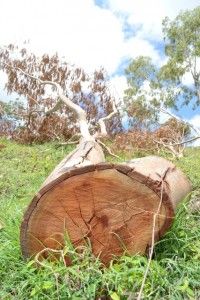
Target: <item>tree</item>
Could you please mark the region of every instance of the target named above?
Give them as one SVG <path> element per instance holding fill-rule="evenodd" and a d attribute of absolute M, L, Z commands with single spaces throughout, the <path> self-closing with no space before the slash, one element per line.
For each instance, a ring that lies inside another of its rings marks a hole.
<path fill-rule="evenodd" d="M 162 71 L 163 77 L 176 83 L 178 87 L 182 90 L 182 96 L 184 100 L 184 104 L 188 104 L 191 100 L 195 98 L 195 105 L 198 106 L 200 105 L 200 5 L 191 11 L 187 10 L 181 13 L 172 21 L 167 17 L 163 20 L 163 29 L 165 45 L 165 53 L 168 57 L 168 61 L 166 65 L 163 66 Z M 183 76 L 188 73 L 191 75 L 193 82 L 190 87 L 183 84 Z"/>
<path fill-rule="evenodd" d="M 125 110 L 129 119 L 131 126 L 150 129 L 155 126 L 158 126 L 159 116 L 161 111 L 180 121 L 179 117 L 173 114 L 169 108 L 177 110 L 182 105 L 186 105 L 192 102 L 197 106 L 200 104 L 200 6 L 193 10 L 182 12 L 171 22 L 168 17 L 163 20 L 163 29 L 165 45 L 165 52 L 168 58 L 167 63 L 160 67 L 153 64 L 151 58 L 142 56 L 133 59 L 125 71 L 127 78 L 128 88 L 125 92 Z M 183 122 L 190 126 L 192 135 L 194 133 L 192 140 L 200 137 L 199 130 L 187 122 L 181 120 Z M 191 74 L 193 81 L 193 85 L 185 85 L 183 82 L 184 75 Z"/>
<path fill-rule="evenodd" d="M 147 129 L 153 125 L 157 124 L 159 120 L 159 110 L 161 106 L 172 108 L 176 108 L 176 101 L 179 94 L 180 90 L 175 87 L 175 85 L 170 82 L 162 77 L 162 69 L 154 65 L 150 57 L 139 56 L 132 60 L 128 66 L 125 71 L 127 78 L 128 88 L 125 92 L 125 109 L 129 118 L 131 125 L 135 127 L 145 128 Z"/>
<path fill-rule="evenodd" d="M 192 102 L 195 103 L 194 108 L 200 104 L 200 6 L 190 11 L 181 12 L 173 21 L 166 17 L 163 21 L 163 29 L 165 45 L 165 50 L 168 60 L 166 64 L 159 68 L 152 64 L 150 57 L 138 57 L 130 62 L 129 66 L 126 70 L 127 80 L 129 87 L 125 92 L 126 111 L 130 119 L 130 123 L 135 126 L 135 123 L 138 123 L 144 127 L 150 127 L 158 122 L 160 111 L 168 114 L 179 121 L 181 119 L 169 111 L 168 108 L 178 109 L 182 105 L 187 105 Z M 181 121 L 189 125 L 194 136 L 192 140 L 200 137 L 200 130 L 182 119 Z M 194 84 L 188 85 L 184 84 L 184 75 L 190 74 Z"/>
<path fill-rule="evenodd" d="M 35 56 L 27 55 L 23 50 L 25 57 L 23 61 L 10 58 L 8 50 L 2 54 L 3 62 L 3 70 L 7 72 L 9 77 L 7 89 L 16 90 L 23 95 L 33 98 L 37 105 L 37 110 L 41 110 L 41 99 L 45 94 L 45 87 L 50 86 L 55 97 L 54 106 L 50 105 L 50 109 L 47 113 L 54 112 L 64 105 L 74 113 L 74 123 L 79 129 L 81 138 L 77 148 L 62 161 L 47 178 L 39 192 L 33 199 L 26 212 L 21 227 L 21 241 L 22 253 L 26 258 L 35 255 L 39 263 L 41 254 L 44 258 L 49 254 L 60 254 L 65 265 L 73 262 L 70 252 L 66 251 L 65 238 L 69 237 L 74 246 L 81 251 L 89 239 L 93 253 L 101 259 L 103 263 L 108 264 L 114 255 L 122 255 L 125 249 L 132 254 L 145 253 L 150 244 L 153 250 L 154 243 L 170 226 L 175 213 L 174 209 L 176 205 L 190 190 L 190 183 L 174 165 L 162 158 L 145 158 L 139 161 L 121 164 L 105 163 L 105 158 L 99 138 L 108 134 L 107 126 L 110 119 L 116 116 L 118 112 L 114 99 L 110 97 L 108 114 L 102 116 L 97 120 L 98 124 L 92 131 L 90 127 L 96 119 L 87 113 L 87 105 L 75 96 L 80 93 L 80 88 L 83 72 L 79 70 L 70 70 L 69 77 L 73 83 L 71 89 L 67 90 L 66 72 L 69 72 L 68 66 L 58 64 L 57 57 L 43 57 L 38 63 Z M 173 179 L 178 176 L 181 189 L 175 187 Z M 101 86 L 102 76 L 98 76 L 96 84 Z M 104 103 L 105 99 L 98 99 Z M 63 72 L 65 76 L 62 80 Z M 103 112 L 99 111 L 99 115 Z"/>
<path fill-rule="evenodd" d="M 51 139 L 66 139 L 78 132 L 78 125 L 77 123 L 75 105 L 79 105 L 86 113 L 85 117 L 90 126 L 89 131 L 95 131 L 98 123 L 98 119 L 110 113 L 113 109 L 112 102 L 114 101 L 109 89 L 109 85 L 106 73 L 103 68 L 89 75 L 81 68 L 69 64 L 63 59 L 59 58 L 57 54 L 50 56 L 47 53 L 40 57 L 37 56 L 26 49 L 21 49 L 13 45 L 8 46 L 0 49 L 1 69 L 7 74 L 8 78 L 5 88 L 8 93 L 16 92 L 19 96 L 23 96 L 25 100 L 24 110 L 20 112 L 23 120 L 23 126 L 19 129 L 23 139 L 30 142 L 37 141 L 43 141 Z M 107 133 L 113 133 L 121 130 L 121 123 L 119 114 L 115 114 L 114 118 L 108 120 L 107 125 Z M 69 110 L 68 101 L 66 104 L 66 98 L 73 102 Z M 57 100 L 57 92 L 63 95 Z"/>
<path fill-rule="evenodd" d="M 187 136 L 177 136 L 177 126 L 173 126 L 169 128 L 169 126 L 164 127 L 170 129 L 172 138 L 168 143 L 161 142 L 158 143 L 172 152 L 174 156 L 181 156 L 183 152 L 184 144 L 188 143 L 200 138 L 200 130 L 196 128 L 189 122 L 184 120 L 171 112 L 172 109 L 176 111 L 178 110 L 179 101 L 183 96 L 183 89 L 176 85 L 176 81 L 165 77 L 164 74 L 166 66 L 160 67 L 160 68 L 154 65 L 150 57 L 145 57 L 141 56 L 132 60 L 126 70 L 125 70 L 127 78 L 128 88 L 125 92 L 125 96 L 124 100 L 125 104 L 125 110 L 129 118 L 129 121 L 134 130 L 143 130 L 148 131 L 154 130 L 160 127 L 159 117 L 161 112 L 166 114 L 171 118 L 173 118 L 175 123 L 183 125 L 190 128 L 192 136 L 190 139 L 183 139 Z M 163 126 L 160 130 L 163 132 Z M 180 133 L 178 129 L 178 135 Z"/>
<path fill-rule="evenodd" d="M 155 80 L 156 72 L 155 68 L 152 63 L 150 57 L 146 57 L 140 56 L 130 62 L 129 66 L 125 69 L 125 73 L 127 78 L 128 88 L 125 92 L 125 98 L 124 96 L 125 106 L 125 110 L 129 118 L 129 123 L 130 125 L 139 129 L 143 128 L 147 128 L 154 122 L 156 117 L 155 112 L 152 108 L 151 104 L 146 101 L 147 90 L 144 89 L 144 83 L 150 80 Z"/>

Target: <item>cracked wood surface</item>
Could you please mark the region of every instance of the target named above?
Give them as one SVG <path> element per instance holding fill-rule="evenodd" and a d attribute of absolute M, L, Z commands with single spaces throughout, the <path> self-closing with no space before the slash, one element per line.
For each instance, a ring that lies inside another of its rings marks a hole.
<path fill-rule="evenodd" d="M 25 214 L 21 229 L 21 243 L 23 255 L 28 258 L 45 248 L 61 249 L 65 243 L 64 240 L 67 233 L 74 246 L 84 245 L 89 237 L 94 255 L 99 256 L 103 263 L 108 264 L 113 257 L 122 255 L 126 251 L 131 254 L 144 253 L 151 243 L 153 218 L 159 204 L 161 192 L 161 183 L 164 182 L 163 199 L 159 215 L 156 222 L 155 238 L 159 239 L 170 226 L 173 220 L 177 204 L 190 190 L 191 186 L 187 179 L 171 162 L 159 157 L 147 157 L 120 164 L 103 163 L 99 164 L 80 164 L 75 167 L 65 166 L 77 152 L 76 150 L 71 156 L 61 162 L 60 167 L 55 169 L 31 203 Z M 88 144 L 80 149 L 85 151 L 87 160 L 93 148 Z"/>

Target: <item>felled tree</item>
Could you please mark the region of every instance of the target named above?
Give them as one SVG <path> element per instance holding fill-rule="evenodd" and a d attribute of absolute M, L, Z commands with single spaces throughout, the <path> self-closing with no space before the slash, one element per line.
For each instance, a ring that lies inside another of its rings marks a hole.
<path fill-rule="evenodd" d="M 67 139 L 77 133 L 78 126 L 77 125 L 76 113 L 67 106 L 61 98 L 57 100 L 57 94 L 55 85 L 49 84 L 42 84 L 42 81 L 54 81 L 60 86 L 64 95 L 74 103 L 79 105 L 85 110 L 87 120 L 92 128 L 96 129 L 97 120 L 112 111 L 112 104 L 110 91 L 106 73 L 103 68 L 88 75 L 83 69 L 67 63 L 63 58 L 59 58 L 57 54 L 50 56 L 46 54 L 42 56 L 37 56 L 26 49 L 21 49 L 13 45 L 0 48 L 0 67 L 7 75 L 8 79 L 5 88 L 8 94 L 15 92 L 26 99 L 24 109 L 19 111 L 23 126 L 18 129 L 16 138 L 29 142 L 59 139 Z M 118 113 L 115 117 L 108 121 L 107 129 L 110 134 L 121 130 L 121 121 Z M 33 77 L 39 77 L 41 81 L 33 80 Z M 34 76 L 26 76 L 26 73 Z"/>
<path fill-rule="evenodd" d="M 141 153 L 160 153 L 164 150 L 166 152 L 171 153 L 172 157 L 178 159 L 184 156 L 184 152 L 186 144 L 188 141 L 191 133 L 191 129 L 189 125 L 174 118 L 171 118 L 163 124 L 159 125 L 159 127 L 153 130 L 139 129 L 136 128 L 125 133 L 120 133 L 115 136 L 114 142 L 112 145 L 112 149 L 115 153 L 117 149 L 118 150 L 125 151 L 127 156 L 131 156 L 134 151 Z"/>
<path fill-rule="evenodd" d="M 90 240 L 93 253 L 97 256 L 107 265 L 113 257 L 122 255 L 125 251 L 131 254 L 144 253 L 149 247 L 154 245 L 154 241 L 160 238 L 169 227 L 172 222 L 177 204 L 190 191 L 190 185 L 186 177 L 171 163 L 162 158 L 156 157 L 149 157 L 120 164 L 114 164 L 106 163 L 99 138 L 108 134 L 107 125 L 110 119 L 117 115 L 117 108 L 114 99 L 110 97 L 110 105 L 112 109 L 107 115 L 99 118 L 96 132 L 90 130 L 90 126 L 85 109 L 70 99 L 66 94 L 62 85 L 53 78 L 44 78 L 42 74 L 36 77 L 34 72 L 30 73 L 20 65 L 7 65 L 7 67 L 18 72 L 32 85 L 42 90 L 47 85 L 53 87 L 57 100 L 55 106 L 66 105 L 75 115 L 80 131 L 81 138 L 78 147 L 64 159 L 54 170 L 45 181 L 39 191 L 30 204 L 24 216 L 21 228 L 21 244 L 23 255 L 29 257 L 41 252 L 45 257 L 51 249 L 63 249 L 67 235 L 75 247 L 83 246 Z M 65 261 L 70 264 L 70 254 L 66 252 Z"/>
<path fill-rule="evenodd" d="M 160 126 L 160 128 L 155 131 L 153 135 L 154 142 L 158 144 L 159 149 L 163 149 L 166 150 L 172 154 L 173 158 L 179 158 L 183 157 L 185 147 L 185 143 L 188 139 L 191 132 L 191 129 L 189 125 L 174 118 L 170 118 L 170 119 Z"/>

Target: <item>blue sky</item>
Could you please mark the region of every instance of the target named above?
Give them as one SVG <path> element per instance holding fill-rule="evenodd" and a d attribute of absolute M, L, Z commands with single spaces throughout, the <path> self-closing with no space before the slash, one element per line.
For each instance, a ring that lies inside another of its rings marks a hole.
<path fill-rule="evenodd" d="M 105 66 L 111 79 L 113 90 L 117 97 L 123 97 L 123 91 L 126 87 L 126 79 L 124 75 L 124 69 L 129 60 L 140 55 L 146 55 L 150 56 L 155 64 L 160 65 L 164 64 L 165 58 L 163 53 L 162 30 L 161 21 L 166 16 L 173 18 L 182 10 L 191 9 L 199 5 L 199 0 L 148 0 L 76 0 L 1 0 L 0 5 L 0 45 L 11 43 L 21 44 L 26 40 L 30 41 L 30 48 L 38 54 L 58 52 L 61 56 L 65 56 L 67 61 L 82 66 L 89 72 L 100 66 Z M 200 126 L 200 108 L 194 111 L 189 107 L 185 107 L 180 110 L 179 114 L 193 122 L 195 126 Z M 3 75 L 0 72 L 0 78 L 1 98 L 5 99 L 9 99 L 2 90 L 4 81 Z M 191 80 L 190 76 L 186 76 L 185 83 L 191 84 Z"/>

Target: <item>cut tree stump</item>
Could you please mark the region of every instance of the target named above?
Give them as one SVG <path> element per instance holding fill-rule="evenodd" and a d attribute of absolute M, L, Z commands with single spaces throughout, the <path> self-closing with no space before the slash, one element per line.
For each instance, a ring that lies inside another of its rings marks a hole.
<path fill-rule="evenodd" d="M 64 245 L 66 233 L 75 247 L 85 244 L 89 238 L 94 255 L 99 257 L 106 266 L 114 257 L 122 255 L 126 251 L 130 254 L 144 254 L 151 244 L 152 231 L 155 235 L 155 240 L 159 240 L 172 223 L 177 205 L 191 190 L 191 185 L 183 173 L 176 168 L 174 164 L 162 158 L 153 156 L 146 157 L 120 164 L 100 163 L 103 159 L 99 145 L 90 141 L 83 144 L 59 164 L 47 179 L 38 193 L 34 198 L 25 213 L 21 228 L 21 246 L 24 257 L 31 257 L 45 248 L 62 249 Z M 153 230 L 153 220 L 160 203 L 161 205 L 156 220 L 154 232 Z M 84 156 L 79 154 L 84 152 Z"/>

